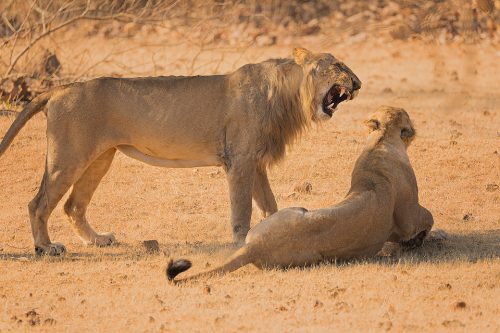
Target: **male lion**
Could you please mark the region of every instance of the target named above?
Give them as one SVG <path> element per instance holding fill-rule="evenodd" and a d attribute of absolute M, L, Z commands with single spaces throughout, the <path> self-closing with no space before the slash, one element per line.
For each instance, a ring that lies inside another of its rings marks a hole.
<path fill-rule="evenodd" d="M 94 191 L 109 168 L 116 150 L 151 165 L 167 167 L 223 166 L 227 174 L 231 206 L 231 222 L 235 242 L 243 242 L 249 229 L 253 197 L 265 216 L 277 212 L 277 205 L 266 174 L 267 167 L 283 158 L 286 148 L 311 121 L 330 118 L 339 103 L 354 98 L 362 83 L 349 68 L 330 54 L 315 54 L 298 47 L 294 52 L 294 59 L 279 59 L 246 65 L 228 75 L 181 77 L 132 78 L 127 79 L 101 78 L 82 83 L 76 83 L 54 89 L 35 98 L 20 114 L 9 129 L 0 145 L 0 157 L 26 122 L 46 105 L 47 129 L 47 154 L 45 172 L 38 192 L 28 206 L 36 254 L 58 255 L 66 251 L 62 244 L 51 242 L 47 229 L 47 219 L 68 188 L 73 187 L 64 209 L 79 237 L 87 244 L 108 245 L 115 241 L 113 233 L 96 233 L 88 223 L 85 213 Z"/>
<path fill-rule="evenodd" d="M 179 280 L 182 281 L 194 279 L 212 274 L 230 272 L 250 263 L 260 267 L 278 266 L 282 267 L 310 265 L 326 260 L 371 256 L 379 252 L 386 241 L 398 242 L 405 247 L 413 247 L 420 246 L 433 224 L 432 214 L 418 203 L 417 182 L 406 151 L 415 134 L 412 123 L 407 113 L 402 109 L 390 107 L 380 107 L 367 122 L 371 132 L 364 150 L 356 162 L 352 174 L 351 187 L 345 199 L 332 207 L 313 211 L 309 211 L 303 208 L 285 208 L 265 219 L 249 231 L 246 240 L 246 244 L 233 255 L 222 265 L 211 270 Z M 189 261 L 183 259 L 168 263 L 167 274 L 168 280 L 173 281 L 176 275 L 188 269 L 191 265 Z"/>

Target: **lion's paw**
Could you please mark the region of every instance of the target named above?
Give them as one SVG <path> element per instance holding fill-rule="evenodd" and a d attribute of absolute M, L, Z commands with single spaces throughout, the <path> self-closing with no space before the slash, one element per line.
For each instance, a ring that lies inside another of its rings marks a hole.
<path fill-rule="evenodd" d="M 436 241 L 443 241 L 448 239 L 449 237 L 448 233 L 441 229 L 437 229 L 430 231 L 428 238 L 431 240 Z"/>
<path fill-rule="evenodd" d="M 101 247 L 109 246 L 115 243 L 116 243 L 116 239 L 113 233 L 109 232 L 105 232 L 107 233 L 101 233 L 96 235 L 95 239 L 93 240 L 92 244 L 96 246 Z"/>
<path fill-rule="evenodd" d="M 60 243 L 52 243 L 48 245 L 41 245 L 35 246 L 35 251 L 36 255 L 41 256 L 45 255 L 50 256 L 57 256 L 64 255 L 67 251 L 64 245 Z"/>

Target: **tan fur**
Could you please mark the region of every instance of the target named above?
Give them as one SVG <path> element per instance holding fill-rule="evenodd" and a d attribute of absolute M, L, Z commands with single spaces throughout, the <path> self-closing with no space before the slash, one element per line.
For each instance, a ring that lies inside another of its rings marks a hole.
<path fill-rule="evenodd" d="M 329 54 L 314 54 L 304 49 L 296 49 L 296 59 L 278 59 L 247 65 L 228 75 L 185 77 L 164 77 L 125 79 L 101 78 L 58 88 L 35 99 L 17 118 L 0 144 L 0 155 L 3 154 L 23 125 L 46 105 L 47 127 L 47 160 L 45 172 L 39 191 L 29 205 L 31 224 L 37 253 L 57 255 L 66 251 L 63 245 L 51 242 L 47 229 L 47 221 L 52 211 L 64 194 L 72 187 L 72 191 L 64 208 L 77 234 L 85 243 L 107 245 L 115 241 L 112 233 L 96 233 L 86 220 L 86 209 L 100 181 L 107 171 L 117 150 L 129 156 L 153 165 L 168 167 L 223 166 L 227 173 L 231 206 L 231 218 L 234 240 L 242 243 L 249 229 L 253 198 L 266 217 L 278 210 L 267 176 L 266 168 L 284 157 L 286 149 L 311 122 L 330 117 L 320 109 L 322 100 L 330 89 L 341 86 L 349 91 L 349 97 L 353 97 L 362 84 L 349 68 Z"/>
<path fill-rule="evenodd" d="M 367 122 L 370 129 L 367 143 L 352 172 L 351 187 L 345 199 L 332 207 L 313 211 L 309 211 L 303 208 L 286 208 L 270 216 L 250 230 L 246 238 L 246 244 L 222 265 L 209 271 L 179 280 L 185 281 L 215 274 L 230 272 L 250 263 L 260 267 L 285 267 L 311 265 L 327 260 L 356 258 L 371 256 L 379 252 L 386 241 L 398 242 L 407 247 L 420 246 L 433 225 L 433 219 L 431 213 L 419 204 L 417 182 L 406 152 L 407 148 L 414 136 L 415 131 L 408 115 L 403 109 L 381 106 Z M 173 280 L 175 275 L 191 266 L 182 267 L 176 271 L 170 270 L 169 280 Z"/>

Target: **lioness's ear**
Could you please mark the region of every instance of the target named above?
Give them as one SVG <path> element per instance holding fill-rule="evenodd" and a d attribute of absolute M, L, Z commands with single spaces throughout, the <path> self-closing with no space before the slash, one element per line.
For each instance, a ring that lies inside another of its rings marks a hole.
<path fill-rule="evenodd" d="M 303 65 L 307 63 L 312 57 L 312 52 L 304 48 L 298 47 L 293 50 L 293 52 L 294 60 L 297 64 L 302 66 Z"/>
<path fill-rule="evenodd" d="M 378 130 L 380 127 L 380 122 L 378 120 L 374 119 L 370 119 L 370 120 L 365 121 L 365 125 L 369 128 L 370 132 L 373 131 Z"/>
<path fill-rule="evenodd" d="M 406 128 L 406 127 L 401 130 L 401 138 L 410 138 L 414 136 L 415 134 L 415 130 L 412 128 Z"/>

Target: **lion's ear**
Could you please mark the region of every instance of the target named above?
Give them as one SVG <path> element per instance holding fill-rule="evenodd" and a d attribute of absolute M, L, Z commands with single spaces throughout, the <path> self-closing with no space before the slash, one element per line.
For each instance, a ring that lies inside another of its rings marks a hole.
<path fill-rule="evenodd" d="M 369 128 L 370 132 L 373 131 L 380 129 L 380 122 L 378 120 L 374 119 L 370 119 L 370 120 L 365 121 L 365 125 Z"/>
<path fill-rule="evenodd" d="M 304 48 L 298 47 L 293 50 L 293 52 L 294 60 L 297 64 L 302 66 L 308 62 L 312 57 L 312 52 Z"/>

